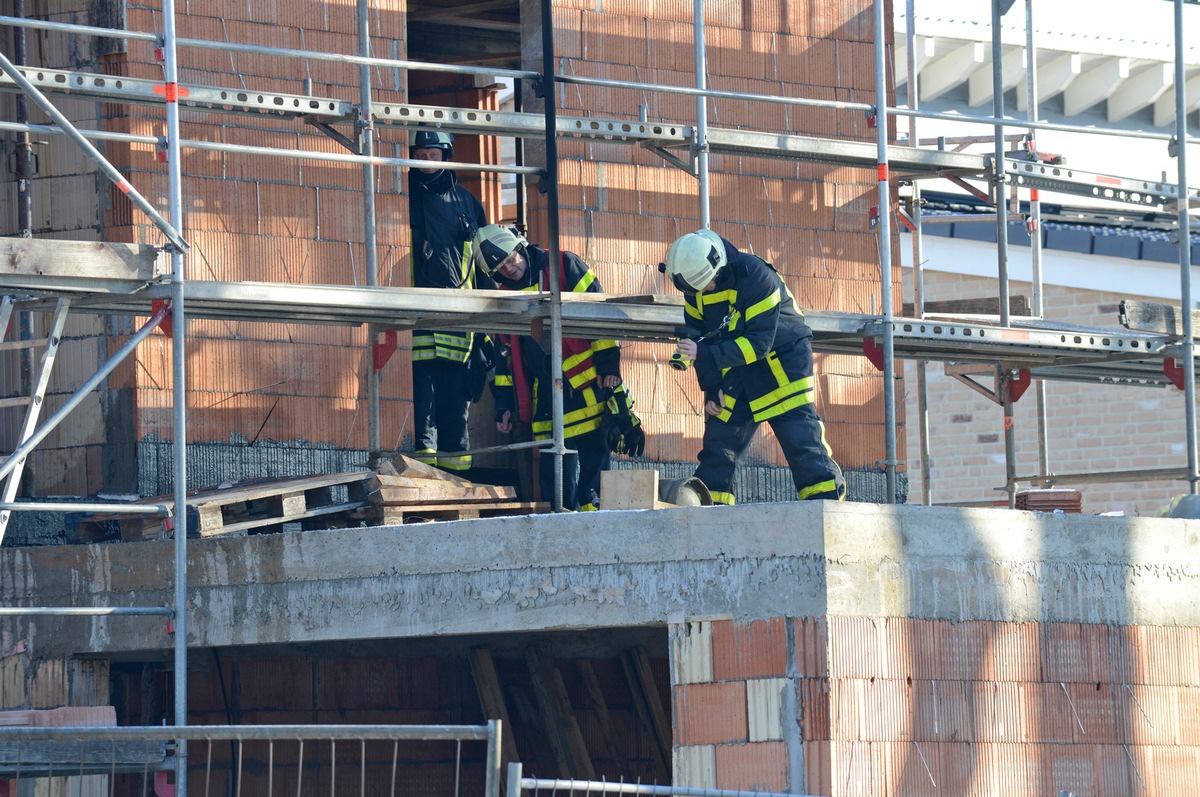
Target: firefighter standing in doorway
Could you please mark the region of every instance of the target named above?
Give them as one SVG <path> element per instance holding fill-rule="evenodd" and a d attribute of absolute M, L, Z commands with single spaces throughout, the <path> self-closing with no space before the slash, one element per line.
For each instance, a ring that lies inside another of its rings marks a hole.
<path fill-rule="evenodd" d="M 412 362 L 414 418 L 414 456 L 422 462 L 459 473 L 471 468 L 471 456 L 460 454 L 449 456 L 442 452 L 461 452 L 469 449 L 468 418 L 471 395 L 468 376 L 468 363 L 474 346 L 484 345 L 484 336 L 469 332 L 413 331 Z M 454 171 L 434 166 L 410 171 L 409 189 L 412 248 L 413 287 L 452 289 L 493 288 L 495 284 L 475 274 L 471 246 L 477 231 L 488 223 L 483 206 L 476 197 L 459 184 Z M 453 156 L 453 139 L 449 133 L 418 130 L 409 149 L 411 159 L 434 162 L 449 161 Z"/>
<path fill-rule="evenodd" d="M 586 510 L 598 509 L 600 472 L 611 467 L 611 451 L 640 456 L 646 439 L 620 375 L 620 349 L 614 340 L 562 339 L 564 435 L 568 446 L 578 452 L 563 456 L 563 509 Z M 531 423 L 535 441 L 552 438 L 552 379 L 548 341 L 539 341 L 530 336 L 509 336 L 501 339 L 510 348 L 510 358 L 498 357 L 493 392 L 496 399 L 496 423 L 498 431 L 509 434 L 515 417 Z M 549 291 L 550 258 L 547 250 L 529 244 L 518 231 L 497 224 L 480 229 L 474 244 L 477 266 L 505 290 Z M 598 292 L 602 290 L 596 276 L 582 259 L 570 252 L 563 252 L 559 263 L 562 292 Z M 551 497 L 554 479 L 552 454 L 541 453 L 539 480 L 543 501 Z"/>
<path fill-rule="evenodd" d="M 670 246 L 662 269 L 685 295 L 685 324 L 689 333 L 678 342 L 674 361 L 693 365 L 705 400 L 705 428 L 696 476 L 711 490 L 714 502 L 734 504 L 733 484 L 739 460 L 743 457 L 760 422 L 770 423 L 789 465 L 798 499 L 845 499 L 845 480 L 824 437 L 824 426 L 816 411 L 810 331 L 781 276 L 763 259 L 740 251 L 712 230 L 704 229 L 680 237 Z"/>

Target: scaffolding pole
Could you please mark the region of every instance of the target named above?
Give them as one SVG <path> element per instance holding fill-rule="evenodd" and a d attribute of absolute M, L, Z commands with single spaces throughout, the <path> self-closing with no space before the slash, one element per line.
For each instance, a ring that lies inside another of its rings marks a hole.
<path fill-rule="evenodd" d="M 886 52 L 884 36 L 875 35 L 875 56 L 876 138 L 878 157 L 877 183 L 879 214 L 879 242 L 881 273 L 881 306 L 883 325 L 885 444 L 885 475 L 888 503 L 897 503 L 896 467 L 898 463 L 895 394 L 895 370 L 892 291 L 893 284 L 891 248 L 891 185 L 888 170 L 888 124 Z M 884 11 L 887 4 L 882 0 L 874 0 L 874 25 L 877 33 L 886 29 Z"/>
<path fill-rule="evenodd" d="M 1184 346 L 1184 366 L 1188 371 L 1184 381 L 1188 483 L 1189 492 L 1196 495 L 1200 488 L 1200 473 L 1198 469 L 1195 394 L 1195 366 L 1191 269 L 1190 206 L 1187 169 L 1186 78 L 1184 59 L 1183 0 L 1175 0 L 1174 17 L 1175 36 L 1174 45 L 1175 118 L 1177 143 L 1176 150 L 1178 173 L 1178 214 L 1180 261 L 1182 332 Z"/>
<path fill-rule="evenodd" d="M 368 64 L 359 63 L 360 105 L 356 124 L 359 154 L 369 159 L 362 164 L 364 241 L 366 277 L 367 285 L 378 286 L 374 154 L 374 123 L 372 113 L 371 68 Z M 368 440 L 369 456 L 375 456 L 381 448 L 380 435 L 380 409 L 381 371 L 374 368 L 370 357 L 365 357 L 368 412 Z M 368 12 L 368 0 L 357 0 L 357 28 L 359 43 L 359 55 L 363 58 L 370 58 L 370 36 Z M 369 348 L 375 341 L 368 341 Z"/>
<path fill-rule="evenodd" d="M 552 385 L 552 430 L 554 445 L 551 450 L 554 454 L 554 486 L 552 504 L 553 511 L 563 511 L 563 473 L 565 448 L 562 341 L 562 270 L 559 266 L 562 256 L 559 238 L 560 233 L 556 123 L 556 102 L 552 0 L 541 0 L 544 111 L 546 123 L 546 159 L 545 168 L 549 254 L 550 313 L 551 323 L 550 350 Z"/>
<path fill-rule="evenodd" d="M 698 181 L 699 220 L 701 228 L 711 228 L 711 203 L 709 183 L 708 144 L 708 121 L 707 96 L 698 93 L 695 100 L 696 114 L 696 126 L 694 147 L 696 174 Z M 696 74 L 696 88 L 702 92 L 707 90 L 707 60 L 704 9 L 704 0 L 694 0 L 693 12 L 694 22 L 694 58 Z"/>
<path fill-rule="evenodd" d="M 1029 217 L 1032 277 L 1032 309 L 1035 317 L 1044 317 L 1044 291 L 1042 267 L 1041 206 L 1038 188 L 1030 188 Z M 1038 122 L 1038 103 L 1036 70 L 1037 52 L 1034 41 L 1033 0 L 1025 0 L 1026 58 L 1031 67 L 1026 70 L 1026 94 L 1027 116 L 1030 122 Z M 1045 380 L 1038 379 L 1035 386 L 1037 424 L 1036 428 L 1040 469 L 1040 473 L 1050 473 L 1047 386 Z M 1034 127 L 1028 127 L 1031 140 L 1035 132 Z"/>
<path fill-rule="evenodd" d="M 927 377 L 928 361 L 918 360 L 916 364 L 917 378 L 918 432 L 922 495 L 922 505 L 932 505 L 931 469 L 929 461 L 931 451 L 928 418 L 928 381 Z M 917 319 L 925 318 L 924 293 L 924 274 L 923 217 L 920 185 L 913 181 L 910 214 L 913 224 L 912 241 L 914 314 Z M 909 107 L 919 109 L 919 91 L 915 52 L 914 0 L 906 0 L 906 64 Z M 917 116 L 908 115 L 910 147 L 919 143 Z"/>
<path fill-rule="evenodd" d="M 174 500 L 176 524 L 174 531 L 174 702 L 175 725 L 188 725 L 187 637 L 189 628 L 188 615 L 186 526 L 187 500 L 187 380 L 185 290 L 186 276 L 185 249 L 175 246 L 171 251 L 173 394 L 174 429 L 173 442 L 174 464 Z M 162 44 L 167 125 L 168 203 L 171 223 L 181 231 L 184 227 L 182 192 L 182 154 L 178 94 L 178 69 L 176 39 L 176 0 L 163 0 L 163 37 Z M 176 739 L 175 789 L 177 794 L 187 795 L 187 739 Z"/>

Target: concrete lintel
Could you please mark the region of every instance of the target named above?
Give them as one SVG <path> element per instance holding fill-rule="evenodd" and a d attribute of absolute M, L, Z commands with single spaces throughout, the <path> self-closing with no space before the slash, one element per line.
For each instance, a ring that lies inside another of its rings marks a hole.
<path fill-rule="evenodd" d="M 728 616 L 741 621 L 782 616 L 848 616 L 1200 626 L 1200 522 L 1194 521 L 824 502 L 572 514 L 190 541 L 190 646 L 204 647 L 658 625 L 684 618 Z M 171 600 L 172 545 L 168 542 L 0 549 L 0 599 L 6 605 L 163 605 Z M 24 640 L 34 655 L 110 654 L 169 649 L 161 619 L 120 617 L 6 618 L 0 628 L 5 639 Z"/>

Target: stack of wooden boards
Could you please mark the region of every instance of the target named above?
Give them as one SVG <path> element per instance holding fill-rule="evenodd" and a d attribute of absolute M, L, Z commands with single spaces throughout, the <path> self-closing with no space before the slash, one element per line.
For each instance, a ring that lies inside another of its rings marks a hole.
<path fill-rule="evenodd" d="M 245 480 L 195 492 L 187 495 L 187 532 L 190 537 L 206 537 L 234 533 L 267 533 L 284 531 L 284 524 L 296 524 L 303 530 L 336 528 L 528 514 L 547 511 L 546 504 L 517 501 L 513 487 L 478 484 L 401 456 L 382 463 L 377 470 L 280 479 Z M 134 541 L 161 539 L 169 536 L 174 524 L 164 516 L 111 513 L 79 513 L 68 517 L 67 542 L 83 543 L 113 540 Z M 173 506 L 173 496 L 158 496 L 138 503 Z"/>

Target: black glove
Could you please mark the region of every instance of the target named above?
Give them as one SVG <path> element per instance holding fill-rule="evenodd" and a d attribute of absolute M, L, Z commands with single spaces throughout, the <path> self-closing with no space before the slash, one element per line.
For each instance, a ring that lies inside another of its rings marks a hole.
<path fill-rule="evenodd" d="M 636 457 L 643 454 L 645 447 L 645 434 L 640 420 L 632 411 L 632 401 L 624 390 L 618 390 L 607 400 L 608 414 L 605 419 L 609 449 L 615 453 Z"/>
<path fill-rule="evenodd" d="M 646 440 L 645 434 L 639 421 L 633 416 L 636 422 L 627 430 L 622 434 L 622 446 L 615 452 L 625 454 L 632 457 L 639 457 L 644 453 Z"/>

